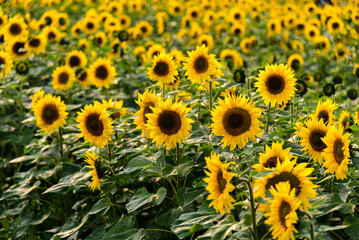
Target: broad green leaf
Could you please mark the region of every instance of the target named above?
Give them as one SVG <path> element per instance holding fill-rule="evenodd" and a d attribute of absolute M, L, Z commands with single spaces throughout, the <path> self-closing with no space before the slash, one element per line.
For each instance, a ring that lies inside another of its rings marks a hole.
<path fill-rule="evenodd" d="M 99 215 L 103 216 L 108 210 L 111 206 L 110 204 L 111 204 L 110 200 L 107 198 L 103 198 L 105 199 L 100 199 L 91 209 L 87 214 L 91 215 L 93 214 L 97 214 L 100 212 L 102 213 Z"/>
<path fill-rule="evenodd" d="M 55 235 L 61 238 L 65 238 L 70 236 L 80 229 L 86 222 L 89 217 L 89 215 L 86 215 L 82 217 L 77 214 L 79 213 L 76 213 L 67 218 L 67 219 L 65 223 L 61 228 L 60 232 Z"/>
<path fill-rule="evenodd" d="M 235 221 L 234 217 L 231 214 L 224 219 L 215 225 L 214 225 L 208 229 L 206 233 L 198 238 L 198 239 L 209 240 L 221 240 L 226 238 L 228 234 L 229 234 L 237 229 L 239 223 Z"/>
<path fill-rule="evenodd" d="M 348 216 L 344 218 L 343 225 L 346 225 L 347 228 L 344 230 L 346 234 L 347 234 L 353 239 L 359 239 L 359 230 L 358 232 L 359 226 L 359 219 L 352 216 Z"/>
<path fill-rule="evenodd" d="M 155 222 L 162 226 L 170 227 L 175 220 L 179 217 L 183 210 L 184 209 L 180 206 L 172 208 L 164 208 L 159 211 L 155 218 Z"/>
<path fill-rule="evenodd" d="M 107 232 L 103 238 L 103 240 L 111 240 L 115 239 L 128 240 L 139 240 L 143 239 L 146 233 L 144 229 L 143 228 L 139 229 L 135 229 L 133 216 L 129 216 L 119 221 Z"/>
<path fill-rule="evenodd" d="M 158 190 L 156 194 L 150 194 L 144 186 L 137 191 L 126 205 L 126 210 L 127 208 L 128 213 L 130 213 L 138 209 L 147 204 L 152 203 L 156 205 L 159 205 L 164 199 L 167 193 L 167 190 L 163 187 Z"/>
<path fill-rule="evenodd" d="M 126 165 L 126 166 L 124 169 L 125 172 L 130 173 L 137 171 L 143 170 L 144 168 L 153 167 L 157 167 L 156 163 L 153 162 L 143 157 L 139 156 L 134 158 Z"/>

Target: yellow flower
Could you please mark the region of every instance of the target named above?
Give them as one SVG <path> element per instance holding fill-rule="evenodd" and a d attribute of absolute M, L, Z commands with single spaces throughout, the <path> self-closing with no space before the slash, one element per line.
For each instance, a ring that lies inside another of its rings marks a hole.
<path fill-rule="evenodd" d="M 78 81 L 79 82 L 85 87 L 91 85 L 91 82 L 89 76 L 88 69 L 81 69 L 77 71 L 76 72 L 76 78 Z"/>
<path fill-rule="evenodd" d="M 52 133 L 60 127 L 66 123 L 66 119 L 68 114 L 66 111 L 66 104 L 62 101 L 60 97 L 57 97 L 50 94 L 47 94 L 38 101 L 33 107 L 35 118 L 36 116 L 37 126 L 46 133 Z"/>
<path fill-rule="evenodd" d="M 230 95 L 223 100 L 221 99 L 218 100 L 219 105 L 215 109 L 211 111 L 212 119 L 213 123 L 210 126 L 214 135 L 223 137 L 220 143 L 223 143 L 223 148 L 229 145 L 231 151 L 237 146 L 241 149 L 246 145 L 249 139 L 255 142 L 256 140 L 256 136 L 260 136 L 263 131 L 259 128 L 263 124 L 257 119 L 260 117 L 262 110 L 253 106 L 255 105 L 250 101 L 243 95 Z"/>
<path fill-rule="evenodd" d="M 53 78 L 52 85 L 55 90 L 64 91 L 68 90 L 72 88 L 73 82 L 75 79 L 75 72 L 73 69 L 66 65 L 58 67 L 54 70 L 54 71 L 52 75 Z"/>
<path fill-rule="evenodd" d="M 214 200 L 210 203 L 209 207 L 213 206 L 217 212 L 219 212 L 223 215 L 225 211 L 230 212 L 230 209 L 233 209 L 234 207 L 232 203 L 236 201 L 233 198 L 230 194 L 236 187 L 230 183 L 231 179 L 236 175 L 227 171 L 227 169 L 230 164 L 234 164 L 233 162 L 222 164 L 219 158 L 219 154 L 212 152 L 210 157 L 205 158 L 207 166 L 209 172 L 205 170 L 205 172 L 208 177 L 203 179 L 207 184 L 206 190 L 210 193 L 207 199 L 210 200 Z"/>
<path fill-rule="evenodd" d="M 343 134 L 343 128 L 341 127 L 337 128 L 334 124 L 329 129 L 326 135 L 322 140 L 328 147 L 323 151 L 323 155 L 325 160 L 323 166 L 327 168 L 326 172 L 334 174 L 337 179 L 343 179 L 347 178 L 346 174 L 348 171 L 348 165 L 350 161 L 349 159 L 350 155 L 349 148 L 350 141 L 349 139 L 350 133 Z"/>
<path fill-rule="evenodd" d="M 252 166 L 252 167 L 258 171 L 269 171 L 273 168 L 275 168 L 278 161 L 282 163 L 285 159 L 287 157 L 292 160 L 293 156 L 293 155 L 289 153 L 291 149 L 292 148 L 289 148 L 283 149 L 283 143 L 285 142 L 278 143 L 280 142 L 273 142 L 272 147 L 271 149 L 267 144 L 266 147 L 266 152 L 264 153 L 259 153 L 259 163 Z"/>
<path fill-rule="evenodd" d="M 87 58 L 84 52 L 75 50 L 71 51 L 72 52 L 67 53 L 66 60 L 65 59 L 66 64 L 70 66 L 71 68 L 78 67 L 85 67 L 87 63 Z"/>
<path fill-rule="evenodd" d="M 111 114 L 110 117 L 114 120 L 121 117 L 125 115 L 127 111 L 127 108 L 123 108 L 123 105 L 124 101 L 122 100 L 119 101 L 110 99 L 108 101 L 104 99 L 102 102 L 102 104 L 106 109 L 108 111 L 115 110 L 119 110 L 116 112 Z"/>
<path fill-rule="evenodd" d="M 111 136 L 114 132 L 111 119 L 106 110 L 99 102 L 95 101 L 93 105 L 86 105 L 82 111 L 78 113 L 76 120 L 79 124 L 78 127 L 81 132 L 78 137 L 84 137 L 85 141 L 95 145 L 100 148 L 102 148 L 111 140 Z"/>
<path fill-rule="evenodd" d="M 317 119 L 319 121 L 320 119 L 324 119 L 323 120 L 326 125 L 331 125 L 334 121 L 334 110 L 336 109 L 337 105 L 336 103 L 332 103 L 331 99 L 324 100 L 326 101 L 319 100 L 315 113 L 314 113 L 309 116 L 313 119 Z"/>
<path fill-rule="evenodd" d="M 41 35 L 31 37 L 26 44 L 26 49 L 33 52 L 38 55 L 39 54 L 44 52 L 46 48 L 47 44 L 47 42 L 43 35 L 39 34 Z"/>
<path fill-rule="evenodd" d="M 271 225 L 270 231 L 272 232 L 273 239 L 284 240 L 295 240 L 293 232 L 299 232 L 295 229 L 295 225 L 298 221 L 298 217 L 296 211 L 300 205 L 300 200 L 296 196 L 295 192 L 296 190 L 291 187 L 290 182 L 286 181 L 287 182 L 278 182 L 275 186 L 271 186 L 269 190 L 273 197 L 273 199 L 269 199 L 270 204 L 269 211 L 264 215 L 269 218 L 265 222 L 266 224 Z"/>
<path fill-rule="evenodd" d="M 6 76 L 10 71 L 13 66 L 13 61 L 8 53 L 2 50 L 0 50 L 0 74 L 2 75 L 4 72 Z"/>
<path fill-rule="evenodd" d="M 113 81 L 116 75 L 116 71 L 115 67 L 112 66 L 111 61 L 110 59 L 100 58 L 90 65 L 89 72 L 90 81 L 95 85 L 98 87 L 102 87 L 109 88 Z"/>
<path fill-rule="evenodd" d="M 175 63 L 170 55 L 164 53 L 160 53 L 160 54 L 154 57 L 153 63 L 152 67 L 148 68 L 148 73 L 147 73 L 149 78 L 154 81 L 158 81 L 160 85 L 167 84 L 171 83 L 175 81 L 175 78 L 178 74 Z"/>
<path fill-rule="evenodd" d="M 186 104 L 182 106 L 182 102 L 176 102 L 172 103 L 172 99 L 168 99 L 165 101 L 160 101 L 158 107 L 151 107 L 153 113 L 148 113 L 144 116 L 149 118 L 146 124 L 146 128 L 149 129 L 149 134 L 153 141 L 151 142 L 156 142 L 156 145 L 160 146 L 163 144 L 170 149 L 174 147 L 177 143 L 181 143 L 181 141 L 185 141 L 185 138 L 189 136 L 191 128 L 192 128 L 191 123 L 194 121 L 186 116 L 190 109 L 186 107 Z"/>
<path fill-rule="evenodd" d="M 92 175 L 91 179 L 92 181 L 89 186 L 93 192 L 97 187 L 100 191 L 101 190 L 100 183 L 104 181 L 101 167 L 101 163 L 100 161 L 94 152 L 95 151 L 87 151 L 85 157 L 85 162 L 89 164 L 85 167 L 92 169 L 88 173 Z"/>
<path fill-rule="evenodd" d="M 349 128 L 351 124 L 351 119 L 350 115 L 348 111 L 344 110 L 345 111 L 342 111 L 338 120 L 339 125 L 345 130 L 349 129 Z"/>
<path fill-rule="evenodd" d="M 258 71 L 260 72 L 257 78 L 256 77 L 255 87 L 257 87 L 257 90 L 267 106 L 270 104 L 273 106 L 286 104 L 295 94 L 295 87 L 296 79 L 294 78 L 294 74 L 292 70 L 285 65 L 282 64 L 278 65 L 277 64 L 271 65 L 267 64 L 264 71 L 262 70 Z"/>
<path fill-rule="evenodd" d="M 25 58 L 29 57 L 30 53 L 26 47 L 26 39 L 25 37 L 21 37 L 19 38 L 14 38 L 12 41 L 8 42 L 8 45 L 6 47 L 7 52 L 12 56 L 14 60 L 19 60 L 17 59 Z"/>
<path fill-rule="evenodd" d="M 30 110 L 34 111 L 34 107 L 35 107 L 39 100 L 43 98 L 45 94 L 45 91 L 44 90 L 40 90 L 36 92 L 33 96 L 31 102 L 32 109 Z"/>
<path fill-rule="evenodd" d="M 8 42 L 9 42 L 16 38 L 23 36 L 27 36 L 28 34 L 27 26 L 24 20 L 20 15 L 16 15 L 15 17 L 10 18 L 2 31 L 4 32 L 5 41 Z"/>
<path fill-rule="evenodd" d="M 253 186 L 255 190 L 254 191 L 254 198 L 260 197 L 265 198 L 266 196 L 265 192 L 275 185 L 280 182 L 290 182 L 291 189 L 295 189 L 295 196 L 299 198 L 302 204 L 301 208 L 306 209 L 312 206 L 307 198 L 315 198 L 317 194 L 314 188 L 319 187 L 310 181 L 315 178 L 309 176 L 315 168 L 307 168 L 307 163 L 301 163 L 296 165 L 296 159 L 292 160 L 292 161 L 287 157 L 284 162 L 277 161 L 277 166 L 274 172 L 270 173 L 263 178 L 256 179 Z M 260 211 L 268 211 L 270 205 L 266 204 L 260 204 Z"/>
<path fill-rule="evenodd" d="M 188 52 L 189 57 L 185 61 L 183 69 L 186 70 L 185 74 L 193 83 L 197 83 L 201 84 L 211 80 L 211 75 L 215 74 L 218 68 L 222 67 L 215 58 L 214 54 L 208 54 L 208 48 L 204 45 L 200 46 L 202 47 L 197 46 L 195 51 Z"/>
<path fill-rule="evenodd" d="M 354 123 L 358 125 L 359 125 L 359 111 L 357 111 L 356 113 L 355 111 L 354 118 Z"/>
<path fill-rule="evenodd" d="M 304 61 L 302 57 L 298 54 L 293 54 L 291 55 L 290 55 L 287 61 L 287 66 L 294 70 L 294 71 L 298 71 L 302 66 Z"/>

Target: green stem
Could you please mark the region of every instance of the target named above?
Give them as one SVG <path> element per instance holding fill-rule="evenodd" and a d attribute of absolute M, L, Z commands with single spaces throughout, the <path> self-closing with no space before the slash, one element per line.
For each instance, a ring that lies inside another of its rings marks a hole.
<path fill-rule="evenodd" d="M 356 183 L 356 184 L 359 188 L 359 182 L 349 174 L 347 172 L 347 176 Z"/>
<path fill-rule="evenodd" d="M 251 210 L 252 218 L 253 237 L 254 240 L 257 240 L 257 231 L 256 216 L 256 212 L 255 203 L 253 195 L 253 189 L 251 183 L 248 179 L 240 178 L 239 177 L 239 182 L 244 182 L 246 184 L 249 191 L 250 197 Z"/>
<path fill-rule="evenodd" d="M 22 123 L 21 125 L 22 119 L 23 103 L 22 93 L 23 95 L 23 82 L 22 84 L 23 80 L 21 76 L 19 84 L 20 90 L 20 94 L 19 92 L 20 96 L 19 103 L 20 104 L 19 111 L 19 132 L 20 136 L 22 133 L 22 129 L 21 127 Z"/>
<path fill-rule="evenodd" d="M 328 181 L 328 193 L 331 193 L 332 189 L 332 186 L 333 178 L 330 178 Z"/>
<path fill-rule="evenodd" d="M 61 158 L 62 159 L 64 154 L 63 153 L 63 139 L 62 134 L 62 130 L 61 126 L 58 130 L 59 146 Z"/>
<path fill-rule="evenodd" d="M 308 229 L 309 227 L 310 239 L 310 240 L 314 240 L 315 239 L 314 234 L 314 224 L 313 222 L 309 225 Z M 313 220 L 313 217 L 310 213 L 306 212 L 302 212 L 303 214 L 307 216 L 310 220 Z"/>
<path fill-rule="evenodd" d="M 178 143 L 176 143 L 176 152 L 177 166 L 179 164 L 180 158 L 180 148 Z"/>
<path fill-rule="evenodd" d="M 162 91 L 162 97 L 164 101 L 165 99 L 165 83 L 163 80 Z"/>
<path fill-rule="evenodd" d="M 270 102 L 267 109 L 267 113 L 266 128 L 266 129 L 267 134 L 269 129 L 270 115 L 271 105 Z"/>
<path fill-rule="evenodd" d="M 212 100 L 213 102 L 212 96 L 213 98 L 212 93 L 213 95 L 212 90 L 212 81 L 210 81 L 209 84 L 209 92 L 210 96 L 209 101 L 209 110 L 213 109 L 212 108 Z"/>

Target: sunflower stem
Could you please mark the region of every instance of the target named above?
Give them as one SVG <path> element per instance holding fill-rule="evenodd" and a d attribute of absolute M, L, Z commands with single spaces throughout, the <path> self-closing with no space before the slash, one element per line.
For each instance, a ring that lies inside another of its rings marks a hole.
<path fill-rule="evenodd" d="M 62 159 L 64 154 L 63 153 L 63 138 L 62 134 L 62 130 L 61 126 L 58 130 L 59 146 L 61 158 Z"/>
<path fill-rule="evenodd" d="M 314 240 L 315 239 L 314 232 L 314 224 L 312 221 L 311 223 L 308 228 L 309 228 L 310 238 L 310 240 Z M 302 213 L 307 216 L 310 220 L 313 220 L 313 216 L 309 213 L 304 211 Z"/>
<path fill-rule="evenodd" d="M 209 92 L 210 96 L 209 101 L 209 110 L 213 109 L 212 108 L 212 96 L 213 98 L 212 93 L 212 79 L 209 83 Z"/>
<path fill-rule="evenodd" d="M 180 148 L 179 143 L 176 143 L 176 152 L 177 166 L 179 165 L 180 157 Z"/>
<path fill-rule="evenodd" d="M 359 188 L 359 182 L 349 174 L 347 172 L 347 176 L 356 183 L 356 184 Z"/>
<path fill-rule="evenodd" d="M 253 195 L 253 189 L 251 183 L 248 179 L 242 178 L 238 178 L 239 182 L 244 182 L 246 185 L 249 191 L 250 197 L 251 210 L 252 220 L 253 235 L 253 239 L 255 240 L 259 239 L 257 237 L 257 231 L 256 216 L 256 212 L 255 203 Z"/>
<path fill-rule="evenodd" d="M 266 128 L 266 132 L 268 133 L 269 128 L 270 116 L 271 104 L 270 103 L 268 104 L 267 113 Z"/>
<path fill-rule="evenodd" d="M 21 76 L 20 80 L 19 85 L 20 90 L 19 88 L 19 106 L 20 104 L 19 109 L 19 132 L 20 136 L 22 134 L 22 130 L 21 126 L 22 118 L 23 104 L 23 100 L 22 96 L 23 92 L 23 80 Z"/>

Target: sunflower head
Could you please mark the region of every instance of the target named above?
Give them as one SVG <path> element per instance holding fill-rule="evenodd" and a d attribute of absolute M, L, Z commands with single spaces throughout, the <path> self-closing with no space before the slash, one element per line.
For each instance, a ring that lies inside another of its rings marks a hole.
<path fill-rule="evenodd" d="M 91 65 L 89 69 L 89 75 L 91 82 L 97 86 L 98 87 L 102 87 L 109 88 L 113 81 L 116 75 L 116 71 L 115 67 L 113 67 L 110 59 L 99 58 L 93 63 Z"/>
<path fill-rule="evenodd" d="M 75 50 L 68 53 L 66 59 L 66 64 L 72 68 L 77 67 L 82 67 L 86 66 L 87 62 L 87 59 L 85 53 L 81 51 L 80 51 Z"/>
<path fill-rule="evenodd" d="M 112 120 L 114 120 L 121 117 L 125 115 L 127 111 L 127 108 L 123 108 L 123 100 L 118 101 L 116 100 L 109 99 L 108 101 L 104 99 L 102 102 L 102 104 L 106 109 L 107 111 L 116 110 L 118 110 L 110 115 L 110 116 Z"/>
<path fill-rule="evenodd" d="M 103 177 L 104 177 L 103 171 L 101 168 L 101 162 L 97 155 L 96 155 L 94 151 L 87 151 L 85 157 L 85 162 L 89 164 L 85 167 L 92 169 L 87 173 L 91 174 L 91 179 L 92 181 L 89 186 L 93 192 L 97 187 L 100 191 L 101 190 L 100 183 L 104 181 Z"/>
<path fill-rule="evenodd" d="M 55 90 L 64 91 L 68 90 L 72 88 L 73 82 L 75 79 L 75 71 L 70 67 L 66 65 L 58 67 L 54 70 L 54 71 L 52 75 L 53 78 L 52 85 Z"/>
<path fill-rule="evenodd" d="M 32 107 L 32 111 L 34 111 L 34 108 L 40 99 L 42 99 L 45 94 L 45 91 L 44 90 L 40 90 L 36 92 L 33 96 L 31 102 Z"/>
<path fill-rule="evenodd" d="M 0 71 L 3 73 L 8 74 L 13 66 L 13 61 L 9 54 L 6 52 L 2 50 L 0 50 Z"/>
<path fill-rule="evenodd" d="M 213 206 L 217 212 L 219 212 L 223 215 L 225 211 L 230 212 L 230 209 L 233 209 L 234 207 L 232 203 L 236 201 L 233 198 L 230 194 L 235 188 L 233 184 L 230 183 L 231 179 L 236 175 L 227 171 L 228 166 L 234 162 L 223 164 L 219 158 L 219 154 L 212 152 L 210 157 L 205 158 L 207 166 L 209 172 L 205 170 L 205 172 L 208 177 L 203 179 L 207 184 L 206 190 L 211 194 L 206 198 L 209 200 L 213 200 L 209 206 Z"/>
<path fill-rule="evenodd" d="M 328 98 L 328 99 L 324 101 L 320 100 L 319 101 L 314 114 L 311 114 L 311 118 L 313 119 L 317 119 L 319 121 L 320 119 L 324 119 L 323 120 L 326 125 L 331 125 L 334 121 L 334 110 L 336 109 L 337 105 L 336 103 L 332 103 L 331 99 Z"/>
<path fill-rule="evenodd" d="M 277 64 L 271 65 L 267 64 L 264 71 L 260 70 L 257 78 L 256 79 L 255 86 L 260 95 L 263 99 L 266 105 L 270 104 L 273 106 L 277 105 L 282 105 L 286 103 L 294 96 L 296 88 L 295 87 L 296 79 L 294 78 L 294 74 L 292 70 L 287 67 L 287 66 L 282 64 L 278 65 Z"/>
<path fill-rule="evenodd" d="M 164 53 L 160 53 L 160 54 L 155 56 L 153 62 L 153 66 L 149 68 L 148 69 L 148 75 L 150 79 L 154 81 L 158 81 L 160 85 L 172 83 L 175 81 L 175 76 L 179 75 L 178 74 L 175 63 L 170 55 Z"/>

